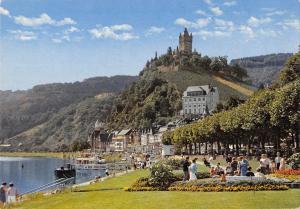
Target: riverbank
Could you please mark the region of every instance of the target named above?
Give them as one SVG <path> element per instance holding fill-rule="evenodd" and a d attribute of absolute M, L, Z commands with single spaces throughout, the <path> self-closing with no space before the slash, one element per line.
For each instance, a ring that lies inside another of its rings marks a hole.
<path fill-rule="evenodd" d="M 70 158 L 75 157 L 79 155 L 78 153 L 68 152 L 0 152 L 0 157 L 45 157 L 62 158 Z"/>
<path fill-rule="evenodd" d="M 157 191 L 153 192 L 126 192 L 122 189 L 129 186 L 138 178 L 148 176 L 149 170 L 138 170 L 120 176 L 106 179 L 97 183 L 85 186 L 77 187 L 75 191 L 67 190 L 61 193 L 48 196 L 37 195 L 28 200 L 18 204 L 10 208 L 25 209 L 23 208 L 38 209 L 51 209 L 55 208 L 64 209 L 85 209 L 94 208 L 117 209 L 137 209 L 141 208 L 150 209 L 185 209 L 206 208 L 215 209 L 223 208 L 236 209 L 241 208 L 248 209 L 265 208 L 263 209 L 280 208 L 296 208 L 300 206 L 300 195 L 299 190 L 292 189 L 285 191 L 268 191 L 246 192 L 211 192 L 207 193 L 203 192 L 172 192 L 168 191 L 162 192 Z"/>

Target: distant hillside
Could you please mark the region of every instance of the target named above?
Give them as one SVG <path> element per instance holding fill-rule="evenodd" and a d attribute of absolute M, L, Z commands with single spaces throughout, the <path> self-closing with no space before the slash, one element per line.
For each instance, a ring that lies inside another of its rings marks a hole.
<path fill-rule="evenodd" d="M 22 132 L 32 128 L 45 122 L 61 109 L 61 108 L 66 107 L 74 103 L 77 103 L 88 97 L 92 97 L 98 94 L 106 92 L 119 92 L 138 78 L 135 76 L 114 76 L 112 77 L 96 77 L 87 79 L 81 82 L 69 83 L 56 83 L 36 86 L 29 90 L 23 91 L 0 91 L 0 144 L 3 139 L 12 137 Z"/>
<path fill-rule="evenodd" d="M 105 122 L 108 117 L 110 116 L 114 101 L 116 97 L 115 94 L 101 94 L 94 97 L 87 98 L 80 102 L 71 104 L 67 107 L 63 108 L 55 114 L 51 115 L 50 119 L 43 123 L 19 134 L 11 138 L 4 140 L 4 144 L 11 144 L 12 146 L 5 149 L 12 151 L 16 151 L 20 150 L 25 151 L 62 151 L 67 148 L 76 140 L 86 141 L 88 136 L 89 131 L 93 129 L 95 121 L 97 120 Z"/>
<path fill-rule="evenodd" d="M 261 84 L 268 85 L 272 83 L 274 81 L 278 79 L 279 73 L 282 68 L 289 57 L 292 56 L 292 53 L 281 53 L 277 54 L 272 54 L 259 56 L 236 59 L 231 60 L 231 65 L 237 64 L 246 69 L 249 77 L 252 81 L 254 85 L 258 86 Z"/>

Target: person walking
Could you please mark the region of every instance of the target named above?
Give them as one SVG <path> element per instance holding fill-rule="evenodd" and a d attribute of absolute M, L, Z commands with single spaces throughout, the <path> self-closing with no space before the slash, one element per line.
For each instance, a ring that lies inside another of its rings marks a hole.
<path fill-rule="evenodd" d="M 0 187 L 0 207 L 1 209 L 4 205 L 5 207 L 6 201 L 6 189 L 7 183 L 5 182 L 4 181 Z"/>
<path fill-rule="evenodd" d="M 192 163 L 189 168 L 189 179 L 190 181 L 195 180 L 197 180 L 196 173 L 197 171 L 197 167 L 196 162 L 197 158 L 196 158 L 192 160 Z"/>
<path fill-rule="evenodd" d="M 189 180 L 189 165 L 190 167 L 189 157 L 187 156 L 183 163 L 183 182 L 186 182 L 184 181 Z"/>
<path fill-rule="evenodd" d="M 9 185 L 9 187 L 7 191 L 7 202 L 9 203 L 13 203 L 17 201 L 17 199 L 18 193 L 16 188 L 15 188 L 13 183 L 11 182 Z"/>

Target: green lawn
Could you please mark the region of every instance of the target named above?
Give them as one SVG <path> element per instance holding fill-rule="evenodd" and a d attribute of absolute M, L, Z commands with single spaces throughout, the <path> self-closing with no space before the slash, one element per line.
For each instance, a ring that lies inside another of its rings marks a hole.
<path fill-rule="evenodd" d="M 100 183 L 79 188 L 80 192 L 67 192 L 45 197 L 39 197 L 30 201 L 27 201 L 22 204 L 17 205 L 12 208 L 27 209 L 200 209 L 205 208 L 209 209 L 234 208 L 252 209 L 259 208 L 267 209 L 282 208 L 293 208 L 300 207 L 300 190 L 277 191 L 251 192 L 225 192 L 221 193 L 185 192 L 124 192 L 121 188 L 128 186 L 137 178 L 142 176 L 146 176 L 149 171 L 137 171 L 115 178 L 109 179 Z"/>

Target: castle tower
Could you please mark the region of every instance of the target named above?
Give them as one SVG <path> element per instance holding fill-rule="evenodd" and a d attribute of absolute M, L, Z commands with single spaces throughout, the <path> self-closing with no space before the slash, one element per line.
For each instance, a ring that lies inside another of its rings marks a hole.
<path fill-rule="evenodd" d="M 193 33 L 189 34 L 187 29 L 186 27 L 184 31 L 182 35 L 182 33 L 180 33 L 179 38 L 179 52 L 192 53 L 192 42 L 193 36 L 192 38 L 192 34 Z"/>

